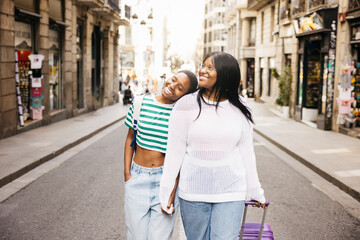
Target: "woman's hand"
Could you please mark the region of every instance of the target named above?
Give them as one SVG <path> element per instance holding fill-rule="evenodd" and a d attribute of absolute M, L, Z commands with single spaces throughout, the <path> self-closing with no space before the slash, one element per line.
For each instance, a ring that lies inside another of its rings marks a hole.
<path fill-rule="evenodd" d="M 259 203 L 261 202 L 256 202 L 256 204 L 251 205 L 254 207 L 258 207 L 259 208 L 260 207 L 264 209 L 265 209 L 265 203 L 263 204 Z"/>
<path fill-rule="evenodd" d="M 126 174 L 125 172 L 124 177 L 126 183 L 131 177 L 132 177 L 130 173 Z"/>
<path fill-rule="evenodd" d="M 172 216 L 172 215 L 175 211 L 175 208 L 172 206 L 175 206 L 175 191 L 173 191 L 173 192 L 170 196 L 168 203 L 166 207 L 168 209 L 163 209 L 163 207 L 161 207 L 162 212 L 167 215 Z"/>
<path fill-rule="evenodd" d="M 176 187 L 177 187 L 178 177 L 177 180 L 175 187 L 172 192 L 169 198 L 168 203 L 166 207 L 168 209 L 163 209 L 163 207 L 161 207 L 162 212 L 167 215 L 172 216 L 172 215 L 175 211 L 175 207 L 174 209 L 175 203 Z"/>

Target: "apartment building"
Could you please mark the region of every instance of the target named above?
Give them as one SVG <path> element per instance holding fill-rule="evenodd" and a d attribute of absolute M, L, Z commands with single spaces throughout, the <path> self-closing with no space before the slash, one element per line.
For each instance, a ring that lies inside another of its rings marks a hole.
<path fill-rule="evenodd" d="M 205 0 L 205 4 L 204 27 L 204 48 L 203 52 L 204 56 L 209 53 L 215 51 L 226 51 L 227 43 L 227 28 L 224 20 L 226 9 L 226 3 L 222 0 Z"/>
<path fill-rule="evenodd" d="M 227 2 L 227 10 L 225 15 L 225 19 L 228 27 L 228 38 L 227 51 L 231 54 L 237 58 L 240 65 L 241 73 L 241 80 L 243 87 L 246 91 L 247 96 L 251 98 L 254 97 L 255 71 L 255 55 L 256 27 L 256 23 L 257 11 L 249 11 L 247 8 L 248 4 L 248 0 L 232 0 Z"/>
<path fill-rule="evenodd" d="M 128 24 L 129 16 L 125 16 L 119 0 L 1 0 L 0 5 L 0 56 L 0 139 L 41 126 L 64 119 L 105 106 L 118 102 L 118 68 L 119 62 L 118 51 L 119 25 Z"/>

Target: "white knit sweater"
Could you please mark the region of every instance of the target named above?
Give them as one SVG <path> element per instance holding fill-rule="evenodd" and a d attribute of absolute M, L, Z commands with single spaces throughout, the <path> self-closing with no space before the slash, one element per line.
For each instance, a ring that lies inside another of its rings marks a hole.
<path fill-rule="evenodd" d="M 203 103 L 200 117 L 196 119 L 199 112 L 196 92 L 185 96 L 177 102 L 171 114 L 169 125 L 169 133 L 163 174 L 161 179 L 159 199 L 163 207 L 167 205 L 169 197 L 173 189 L 177 175 L 180 170 L 179 191 L 179 196 L 183 199 L 190 201 L 213 202 L 223 202 L 245 200 L 246 194 L 252 199 L 265 203 L 265 198 L 258 177 L 256 166 L 256 162 L 253 145 L 253 127 L 240 110 L 227 101 L 220 102 L 218 109 Z M 207 99 L 207 103 L 216 104 Z M 245 99 L 241 98 L 243 104 Z"/>

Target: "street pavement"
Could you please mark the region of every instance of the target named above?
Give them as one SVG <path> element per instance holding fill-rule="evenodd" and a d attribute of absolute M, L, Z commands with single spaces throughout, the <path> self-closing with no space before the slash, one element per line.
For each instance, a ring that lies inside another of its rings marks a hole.
<path fill-rule="evenodd" d="M 260 135 L 321 176 L 360 202 L 360 140 L 346 135 L 330 131 L 325 131 L 317 129 L 291 119 L 281 117 L 277 114 L 275 106 L 265 103 L 259 103 L 249 100 L 249 104 L 252 108 L 255 121 L 255 131 Z M 4 139 L 0 140 L 0 203 L 20 189 L 22 185 L 8 187 L 13 180 L 77 145 L 124 118 L 129 107 L 119 103 L 114 105 L 102 108 L 95 111 L 45 126 Z"/>
<path fill-rule="evenodd" d="M 126 230 L 124 212 L 124 204 L 123 147 L 128 129 L 123 120 L 116 123 L 92 137 L 25 175 L 33 175 L 38 169 L 57 161 L 65 155 L 66 161 L 40 177 L 35 181 L 0 204 L 0 239 L 17 240 L 29 239 L 44 240 L 72 240 L 76 239 L 99 240 L 126 240 Z M 265 198 L 271 202 L 266 215 L 266 223 L 271 225 L 276 240 L 301 240 L 305 239 L 320 240 L 357 240 L 360 235 L 360 220 L 353 217 L 337 202 L 314 186 L 318 181 L 304 176 L 304 171 L 322 180 L 322 178 L 289 156 L 258 134 L 254 134 L 254 145 L 260 181 L 265 192 Z M 178 213 L 174 230 L 173 240 L 182 240 L 186 239 L 180 215 Z M 263 210 L 250 207 L 247 214 L 246 222 L 260 222 Z M 302 166 L 300 171 L 288 162 Z M 13 182 L 24 179 L 24 175 Z M 338 188 L 337 193 L 343 193 Z M 323 180 L 328 185 L 333 185 Z"/>

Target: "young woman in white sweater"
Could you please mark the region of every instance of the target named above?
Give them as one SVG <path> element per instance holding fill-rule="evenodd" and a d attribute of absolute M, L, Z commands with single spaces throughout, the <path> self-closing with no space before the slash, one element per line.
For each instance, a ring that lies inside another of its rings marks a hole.
<path fill-rule="evenodd" d="M 186 235 L 188 240 L 209 239 L 224 239 L 228 240 L 237 239 L 244 207 L 244 202 L 246 195 L 259 202 L 258 206 L 264 207 L 265 199 L 258 177 L 253 144 L 253 121 L 251 113 L 244 100 L 238 93 L 240 81 L 240 70 L 237 60 L 229 54 L 221 52 L 213 52 L 206 57 L 199 70 L 199 91 L 181 98 L 176 104 L 171 114 L 169 124 L 169 133 L 163 174 L 161 179 L 159 196 L 162 208 L 167 211 L 173 201 L 171 194 L 177 183 L 176 179 L 180 172 L 178 191 L 180 202 L 180 209 Z"/>

